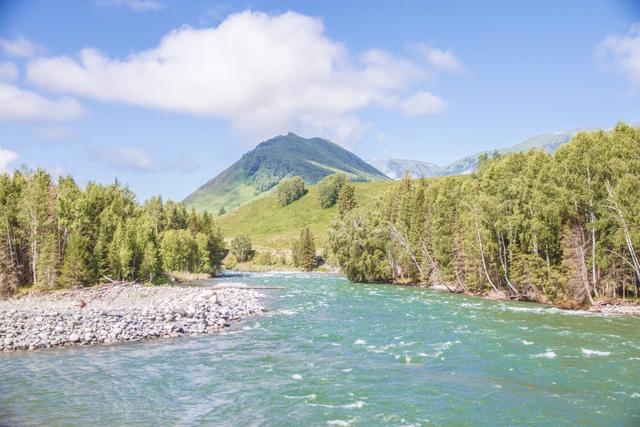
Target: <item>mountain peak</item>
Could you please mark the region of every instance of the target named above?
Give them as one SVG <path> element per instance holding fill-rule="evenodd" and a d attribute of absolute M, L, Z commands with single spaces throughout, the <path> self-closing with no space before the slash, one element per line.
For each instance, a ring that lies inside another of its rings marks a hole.
<path fill-rule="evenodd" d="M 327 175 L 342 171 L 354 181 L 376 181 L 388 179 L 384 174 L 349 151 L 334 143 L 318 137 L 306 138 L 290 132 L 285 135 L 280 135 L 262 142 L 252 150 L 246 153 L 236 162 L 217 176 L 202 186 L 185 199 L 185 203 L 198 209 L 216 211 L 222 207 L 228 209 L 237 207 L 262 195 L 278 184 L 284 178 L 290 176 L 299 176 L 308 184 L 314 184 Z"/>

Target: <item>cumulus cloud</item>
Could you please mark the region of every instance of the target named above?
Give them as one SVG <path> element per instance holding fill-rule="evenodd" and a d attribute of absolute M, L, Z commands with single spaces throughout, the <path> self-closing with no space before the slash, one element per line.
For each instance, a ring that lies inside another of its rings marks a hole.
<path fill-rule="evenodd" d="M 0 173 L 4 173 L 8 171 L 9 165 L 17 160 L 19 157 L 17 153 L 8 149 L 4 149 L 0 147 Z"/>
<path fill-rule="evenodd" d="M 6 61 L 8 62 L 0 62 L 0 81 L 12 81 L 18 78 L 18 68 L 14 63 Z"/>
<path fill-rule="evenodd" d="M 96 49 L 83 49 L 75 57 L 65 56 L 34 59 L 27 66 L 28 81 L 47 89 L 112 102 L 120 102 L 159 109 L 225 119 L 230 121 L 234 130 L 252 138 L 272 136 L 308 123 L 315 124 L 339 119 L 346 121 L 361 109 L 374 106 L 406 111 L 395 99 L 420 94 L 418 86 L 429 74 L 423 65 L 378 49 L 373 49 L 355 56 L 341 44 L 326 36 L 321 20 L 291 12 L 275 16 L 248 11 L 228 16 L 218 27 L 198 29 L 185 26 L 168 33 L 155 48 L 133 54 L 125 58 L 111 58 Z M 438 110 L 423 108 L 424 115 Z"/>
<path fill-rule="evenodd" d="M 441 113 L 446 110 L 446 103 L 439 97 L 429 92 L 421 91 L 410 96 L 400 101 L 399 104 L 402 110 L 409 116 L 416 116 L 431 115 Z"/>
<path fill-rule="evenodd" d="M 7 55 L 24 58 L 30 58 L 43 51 L 43 48 L 31 42 L 22 36 L 20 36 L 15 39 L 11 40 L 7 39 L 0 39 L 0 50 Z"/>
<path fill-rule="evenodd" d="M 424 43 L 416 44 L 416 49 L 426 60 L 430 65 L 439 70 L 454 73 L 461 73 L 465 70 L 451 49 L 445 50 L 438 49 Z"/>
<path fill-rule="evenodd" d="M 93 150 L 89 152 L 89 159 L 105 166 L 124 171 L 151 172 L 155 170 L 155 166 L 151 157 L 142 149 L 131 147 L 113 147 L 103 150 Z"/>
<path fill-rule="evenodd" d="M 136 12 L 140 12 L 155 11 L 163 9 L 166 5 L 165 2 L 157 0 L 96 0 L 95 3 L 100 6 L 111 6 L 126 7 Z"/>
<path fill-rule="evenodd" d="M 640 23 L 636 23 L 630 29 L 625 36 L 616 35 L 612 35 L 606 38 L 597 46 L 596 51 L 597 57 L 603 66 L 621 74 L 628 80 L 635 90 L 640 90 Z"/>
<path fill-rule="evenodd" d="M 53 100 L 30 91 L 21 89 L 13 85 L 0 82 L 0 121 L 4 120 L 21 121 L 64 121 L 76 119 L 80 117 L 84 114 L 84 110 L 78 102 L 68 97 L 64 97 Z"/>
<path fill-rule="evenodd" d="M 342 144 L 346 144 L 350 141 L 362 138 L 365 133 L 372 128 L 372 123 L 363 123 L 357 116 L 331 116 L 307 115 L 300 118 L 300 128 L 304 129 L 309 133 L 313 135 L 324 135 L 330 137 L 334 141 Z"/>

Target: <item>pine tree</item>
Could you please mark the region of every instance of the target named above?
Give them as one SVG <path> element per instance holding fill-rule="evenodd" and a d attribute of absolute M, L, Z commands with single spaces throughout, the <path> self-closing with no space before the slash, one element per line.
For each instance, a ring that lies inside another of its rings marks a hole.
<path fill-rule="evenodd" d="M 0 296 L 8 296 L 14 294 L 19 285 L 19 281 L 18 272 L 11 259 L 10 253 L 7 242 L 3 241 L 0 241 Z"/>
<path fill-rule="evenodd" d="M 317 260 L 315 244 L 314 237 L 307 226 L 301 230 L 300 241 L 298 248 L 299 252 L 298 258 L 299 262 L 299 267 L 306 271 L 310 271 L 314 269 L 317 265 Z"/>
<path fill-rule="evenodd" d="M 340 217 L 345 217 L 346 213 L 351 211 L 357 207 L 357 203 L 355 197 L 355 190 L 354 186 L 350 183 L 345 183 L 342 187 L 339 194 L 337 203 L 338 207 L 338 213 Z"/>
<path fill-rule="evenodd" d="M 78 231 L 73 230 L 70 235 L 65 255 L 61 273 L 61 284 L 66 286 L 87 285 L 91 283 L 94 278 L 92 274 L 90 245 L 89 240 Z"/>
<path fill-rule="evenodd" d="M 157 246 L 153 241 L 148 241 L 145 246 L 143 252 L 142 261 L 140 267 L 140 275 L 142 279 L 147 280 L 151 283 L 155 282 L 160 274 L 160 258 Z"/>

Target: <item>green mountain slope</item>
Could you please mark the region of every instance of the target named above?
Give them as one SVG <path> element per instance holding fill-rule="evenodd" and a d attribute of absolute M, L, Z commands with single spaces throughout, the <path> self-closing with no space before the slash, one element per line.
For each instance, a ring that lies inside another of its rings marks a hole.
<path fill-rule="evenodd" d="M 227 210 L 235 208 L 266 194 L 286 176 L 299 176 L 308 184 L 314 184 L 327 175 L 337 172 L 344 172 L 354 181 L 374 181 L 389 180 L 384 174 L 355 155 L 336 144 L 321 138 L 304 138 L 292 133 L 264 141 L 220 174 L 202 186 L 184 200 L 186 205 L 201 210 L 216 212 L 223 206 Z"/>
<path fill-rule="evenodd" d="M 327 231 L 331 220 L 337 213 L 337 207 L 325 209 L 321 208 L 318 200 L 316 187 L 312 185 L 306 195 L 289 205 L 282 207 L 274 194 L 269 194 L 220 217 L 218 222 L 225 236 L 229 238 L 245 235 L 249 236 L 256 248 L 288 249 L 293 241 L 299 237 L 300 230 L 305 226 L 309 226 L 315 237 L 317 247 L 321 247 L 326 241 Z M 391 181 L 382 182 L 362 182 L 354 184 L 356 198 L 359 206 L 365 207 L 370 205 L 387 190 L 395 184 Z"/>

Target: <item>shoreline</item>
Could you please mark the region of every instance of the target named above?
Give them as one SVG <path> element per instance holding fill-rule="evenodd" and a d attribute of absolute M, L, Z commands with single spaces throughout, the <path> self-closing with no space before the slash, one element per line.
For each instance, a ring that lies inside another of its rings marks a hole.
<path fill-rule="evenodd" d="M 399 286 L 414 287 L 424 289 L 428 289 L 451 294 L 458 294 L 496 301 L 507 301 L 539 304 L 560 310 L 573 311 L 582 311 L 594 314 L 621 316 L 631 316 L 640 317 L 640 304 L 632 302 L 634 300 L 624 300 L 622 299 L 597 301 L 597 304 L 589 307 L 583 307 L 573 308 L 561 307 L 554 304 L 536 301 L 511 299 L 502 294 L 497 294 L 491 291 L 484 293 L 476 293 L 465 291 L 453 291 L 443 284 L 439 284 L 428 286 L 410 283 L 390 283 L 380 283 L 395 286 Z"/>
<path fill-rule="evenodd" d="M 0 351 L 21 351 L 60 347 L 131 342 L 157 338 L 214 334 L 238 320 L 265 312 L 265 308 L 259 300 L 264 296 L 253 290 L 235 287 L 205 288 L 181 286 L 161 286 L 147 287 L 136 284 L 105 284 L 87 288 L 32 293 L 0 301 Z"/>
<path fill-rule="evenodd" d="M 538 301 L 510 299 L 503 294 L 498 294 L 490 290 L 484 293 L 477 293 L 466 291 L 454 291 L 443 284 L 438 284 L 427 286 L 415 283 L 385 282 L 375 282 L 374 284 L 378 284 L 392 286 L 410 287 L 422 289 L 429 289 L 454 294 L 459 294 L 497 301 L 508 301 L 530 303 L 543 305 L 561 310 L 572 311 L 583 311 L 595 314 L 622 316 L 631 316 L 640 317 L 640 301 L 634 303 L 634 300 L 626 299 L 606 300 L 598 301 L 596 305 L 588 307 L 569 308 Z M 264 269 L 259 271 L 250 269 L 242 269 L 243 266 L 238 266 L 231 271 L 237 271 L 243 273 L 281 273 L 300 274 L 309 273 L 298 270 Z M 325 271 L 320 271 L 314 270 L 311 273 L 330 274 L 342 274 L 341 272 Z"/>

